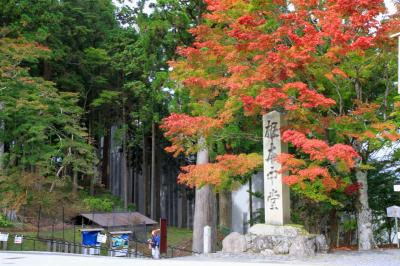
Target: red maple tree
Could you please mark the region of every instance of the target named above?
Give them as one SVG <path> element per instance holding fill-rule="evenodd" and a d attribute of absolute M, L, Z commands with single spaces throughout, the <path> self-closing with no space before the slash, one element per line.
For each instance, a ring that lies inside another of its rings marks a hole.
<path fill-rule="evenodd" d="M 308 70 L 309 66 L 317 62 L 324 65 L 325 75 L 330 80 L 340 77 L 346 78 L 347 74 L 337 66 L 350 54 L 360 54 L 386 40 L 390 30 L 398 26 L 398 23 L 388 23 L 383 26 L 378 17 L 385 9 L 384 0 L 330 0 L 324 1 L 294 0 L 289 3 L 283 0 L 264 0 L 258 1 L 236 0 L 206 0 L 209 12 L 204 16 L 205 22 L 191 31 L 196 40 L 191 47 L 179 47 L 178 52 L 182 58 L 169 63 L 173 69 L 172 78 L 183 85 L 189 92 L 193 102 L 211 104 L 218 99 L 240 102 L 246 115 L 259 115 L 274 109 L 285 112 L 290 125 L 283 134 L 283 140 L 292 144 L 306 159 L 296 159 L 294 155 L 283 154 L 278 159 L 288 173 L 285 182 L 289 185 L 300 184 L 303 188 L 316 182 L 322 182 L 323 186 L 319 193 L 328 195 L 333 190 L 338 190 L 350 185 L 340 177 L 347 174 L 355 166 L 358 155 L 353 147 L 343 144 L 329 146 L 325 140 L 319 139 L 324 124 L 328 124 L 333 120 L 326 115 L 328 109 L 336 105 L 335 101 L 323 95 L 322 89 L 307 81 L 315 79 Z M 174 145 L 168 151 L 178 152 L 188 150 L 181 144 L 189 139 L 193 143 L 197 142 L 192 136 L 207 135 L 216 129 L 223 127 L 228 120 L 220 118 L 228 112 L 231 120 L 237 110 L 231 110 L 229 104 L 207 117 L 192 117 L 174 114 L 165 120 L 163 126 Z M 197 177 L 196 181 L 188 183 L 196 185 L 207 183 L 219 184 L 218 178 L 226 169 L 218 162 L 211 166 L 189 166 L 184 169 L 186 173 L 181 176 L 182 180 L 194 180 L 190 173 Z M 319 121 L 319 125 L 309 124 L 306 116 L 315 116 Z M 387 138 L 395 139 L 399 137 L 394 132 L 385 134 Z M 357 118 L 349 116 L 339 118 L 343 121 Z M 207 171 L 198 167 L 214 169 Z M 372 134 L 365 132 L 364 136 Z M 215 174 L 215 178 L 209 177 Z"/>

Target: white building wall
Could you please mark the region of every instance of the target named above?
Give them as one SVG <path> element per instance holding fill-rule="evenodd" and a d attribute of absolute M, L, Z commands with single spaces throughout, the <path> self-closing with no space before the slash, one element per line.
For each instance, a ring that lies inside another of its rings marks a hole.
<path fill-rule="evenodd" d="M 247 233 L 248 228 L 249 226 L 248 222 L 250 218 L 249 203 L 249 184 L 247 183 L 241 187 L 237 190 L 232 192 L 232 225 L 231 230 L 234 232 L 238 232 L 242 234 Z M 252 182 L 252 192 L 259 192 L 263 193 L 264 184 L 263 177 L 263 172 L 259 172 L 259 174 L 253 175 Z M 252 203 L 253 210 L 253 214 L 256 210 L 264 207 L 264 200 L 259 198 L 253 197 L 253 205 Z"/>

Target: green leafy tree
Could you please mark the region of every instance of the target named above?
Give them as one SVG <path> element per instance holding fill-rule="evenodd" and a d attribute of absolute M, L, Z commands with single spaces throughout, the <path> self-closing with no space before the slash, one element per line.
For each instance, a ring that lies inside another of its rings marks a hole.
<path fill-rule="evenodd" d="M 1 127 L 0 141 L 5 144 L 5 152 L 2 157 L 2 177 L 0 183 L 2 198 L 2 205 L 9 208 L 17 209 L 22 205 L 28 203 L 34 199 L 38 200 L 45 189 L 52 192 L 55 186 L 61 182 L 71 183 L 71 173 L 79 173 L 83 175 L 93 175 L 93 165 L 97 160 L 86 131 L 81 121 L 82 109 L 77 106 L 78 99 L 76 94 L 58 91 L 52 82 L 47 81 L 40 77 L 31 76 L 27 63 L 35 63 L 41 58 L 49 57 L 49 50 L 34 42 L 29 42 L 22 38 L 15 39 L 6 37 L 7 31 L 3 29 L 0 41 L 0 101 L 2 105 L 2 111 L 0 115 Z M 77 184 L 73 181 L 75 190 Z"/>

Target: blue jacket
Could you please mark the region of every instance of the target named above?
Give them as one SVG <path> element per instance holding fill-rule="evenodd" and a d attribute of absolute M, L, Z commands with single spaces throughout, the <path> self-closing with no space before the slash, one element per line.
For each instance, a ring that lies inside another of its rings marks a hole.
<path fill-rule="evenodd" d="M 152 236 L 151 243 L 152 248 L 159 247 L 160 245 L 160 236 L 158 235 L 154 235 L 156 236 Z"/>

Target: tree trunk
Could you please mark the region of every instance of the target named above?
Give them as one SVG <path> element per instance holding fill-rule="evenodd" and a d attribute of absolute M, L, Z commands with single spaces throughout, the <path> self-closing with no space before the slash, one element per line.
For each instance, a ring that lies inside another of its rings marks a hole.
<path fill-rule="evenodd" d="M 362 96 L 363 92 L 361 84 L 359 79 L 357 77 L 355 80 L 355 88 L 357 100 L 362 101 Z M 358 69 L 357 72 L 358 74 Z"/>
<path fill-rule="evenodd" d="M 367 172 L 357 169 L 356 174 L 356 178 L 358 183 L 362 185 L 359 191 L 357 208 L 358 216 L 357 220 L 358 224 L 358 242 L 359 250 L 369 250 L 374 248 L 374 242 L 372 226 L 372 213 L 369 207 L 368 198 L 368 193 Z"/>
<path fill-rule="evenodd" d="M 182 201 L 182 206 L 181 225 L 179 225 L 183 228 L 187 228 L 188 216 L 187 208 L 188 204 L 187 194 L 186 189 L 184 186 L 180 186 L 181 195 Z"/>
<path fill-rule="evenodd" d="M 391 237 L 392 235 L 392 229 L 393 225 L 392 222 L 392 218 L 387 217 L 385 218 L 386 222 L 386 227 L 389 238 L 390 244 L 393 244 L 393 238 Z"/>
<path fill-rule="evenodd" d="M 46 80 L 51 80 L 51 68 L 49 63 L 48 60 L 44 60 L 43 65 L 43 78 Z"/>
<path fill-rule="evenodd" d="M 330 243 L 330 249 L 335 248 L 337 247 L 338 237 L 338 232 L 339 228 L 338 225 L 338 220 L 337 213 L 336 209 L 333 209 L 330 213 L 330 219 L 329 223 L 330 227 L 329 235 Z"/>
<path fill-rule="evenodd" d="M 249 184 L 249 188 L 248 192 L 249 196 L 249 213 L 250 223 L 253 223 L 253 189 L 252 185 L 253 187 L 252 177 L 250 176 L 248 184 Z"/>
<path fill-rule="evenodd" d="M 160 173 L 158 165 L 159 165 L 157 153 L 158 153 L 158 143 L 157 126 L 153 121 L 152 126 L 152 134 L 151 169 L 151 218 L 155 220 L 158 220 L 160 215 Z"/>
<path fill-rule="evenodd" d="M 128 152 L 127 137 L 127 129 L 124 129 L 123 135 L 122 138 L 122 166 L 123 192 L 124 209 L 127 210 L 128 208 L 128 188 L 129 190 L 128 181 L 128 176 L 129 174 L 127 166 L 127 156 Z M 125 128 L 126 124 L 127 126 L 126 121 L 125 107 L 124 104 L 122 109 L 123 111 L 123 125 Z"/>
<path fill-rule="evenodd" d="M 193 229 L 193 244 L 192 249 L 196 252 L 203 252 L 203 230 L 206 225 L 211 227 L 212 246 L 210 250 L 215 251 L 216 235 L 216 198 L 215 193 L 210 185 L 206 185 L 200 188 L 196 188 L 195 197 L 195 209 Z M 208 151 L 207 147 L 203 147 L 197 154 L 197 165 L 208 163 L 209 157 Z M 206 143 L 203 137 L 199 142 L 203 145 Z"/>
<path fill-rule="evenodd" d="M 136 208 L 136 211 L 139 211 L 139 175 L 140 177 L 139 168 L 140 170 L 139 163 L 139 159 L 137 155 L 135 155 L 134 158 L 134 163 L 133 180 L 133 200 L 135 204 Z"/>
<path fill-rule="evenodd" d="M 387 116 L 388 98 L 389 94 L 391 90 L 391 84 L 392 84 L 389 73 L 388 67 L 388 63 L 386 63 L 384 69 L 385 88 L 384 98 L 383 99 L 383 118 L 385 122 L 387 120 Z"/>
<path fill-rule="evenodd" d="M 219 225 L 224 228 L 229 229 L 231 228 L 231 217 L 232 203 L 232 199 L 231 192 L 229 191 L 221 191 L 219 194 L 219 215 L 220 219 L 219 221 Z"/>
<path fill-rule="evenodd" d="M 102 170 L 102 183 L 107 190 L 109 187 L 109 160 L 110 146 L 110 142 L 111 138 L 110 129 L 107 127 L 105 130 L 104 140 L 103 143 Z"/>
<path fill-rule="evenodd" d="M 160 169 L 161 165 L 160 157 L 158 156 L 156 162 L 155 172 L 156 176 L 155 182 L 155 191 L 156 189 L 155 198 L 155 207 L 156 205 L 155 213 L 155 217 L 158 221 L 159 218 L 161 218 L 161 167 Z M 158 148 L 159 146 L 159 141 L 156 142 L 157 146 Z M 159 149 L 157 149 L 156 151 L 158 155 L 159 154 Z"/>
<path fill-rule="evenodd" d="M 73 181 L 72 192 L 74 196 L 77 196 L 78 184 L 78 172 L 75 170 L 73 170 Z"/>
<path fill-rule="evenodd" d="M 148 209 L 149 203 L 148 205 L 149 199 L 149 181 L 148 156 L 148 148 L 146 135 L 147 134 L 143 133 L 143 151 L 142 155 L 143 157 L 142 168 L 143 182 L 144 186 L 143 195 L 144 209 L 144 213 L 146 216 L 150 216 L 149 213 Z"/>
<path fill-rule="evenodd" d="M 4 168 L 4 151 L 5 153 L 4 146 L 4 142 L 2 141 L 0 141 L 0 173 L 1 175 Z M 5 127 L 4 125 L 4 121 L 0 121 L 0 131 L 4 131 Z M 2 111 L 4 107 L 4 103 L 2 102 L 0 102 L 0 111 Z"/>

